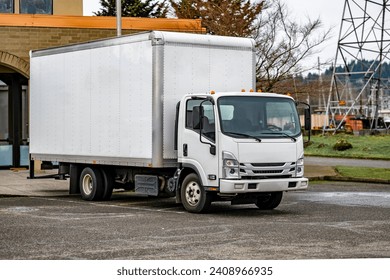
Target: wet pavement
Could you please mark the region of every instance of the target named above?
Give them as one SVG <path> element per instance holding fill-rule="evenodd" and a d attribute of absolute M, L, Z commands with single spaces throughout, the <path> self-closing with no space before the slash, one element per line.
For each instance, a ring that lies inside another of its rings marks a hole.
<path fill-rule="evenodd" d="M 28 170 L 0 170 L 0 259 L 322 259 L 345 258 L 390 258 L 390 184 L 321 181 L 311 180 L 307 191 L 285 193 L 281 205 L 273 211 L 261 211 L 253 205 L 242 205 L 232 206 L 226 202 L 213 203 L 210 213 L 201 215 L 187 213 L 173 198 L 150 198 L 137 196 L 128 192 L 118 191 L 114 193 L 111 201 L 101 202 L 85 202 L 77 195 L 68 195 L 68 180 L 41 179 L 27 180 Z M 305 174 L 312 179 L 336 175 L 331 164 L 340 162 L 306 157 Z M 345 164 L 350 165 L 356 160 L 347 160 Z M 36 175 L 47 175 L 48 172 Z"/>
<path fill-rule="evenodd" d="M 227 202 L 213 203 L 209 214 L 189 214 L 172 199 L 138 197 L 125 192 L 116 192 L 110 202 L 87 202 L 76 196 L 65 195 L 46 197 L 0 197 L 0 259 L 212 259 L 322 259 L 345 258 L 390 258 L 390 185 L 381 184 L 326 182 L 312 182 L 308 191 L 286 193 L 279 207 L 271 211 L 260 211 L 253 205 L 242 205 L 232 206 Z"/>

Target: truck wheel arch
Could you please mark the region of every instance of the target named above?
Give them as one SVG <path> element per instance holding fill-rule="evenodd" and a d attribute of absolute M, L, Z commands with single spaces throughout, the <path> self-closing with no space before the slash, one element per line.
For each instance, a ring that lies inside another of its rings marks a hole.
<path fill-rule="evenodd" d="M 184 180 L 189 174 L 194 173 L 200 178 L 199 173 L 196 167 L 192 165 L 188 164 L 187 164 L 185 165 L 184 165 L 179 174 L 179 177 L 177 181 L 176 198 L 176 203 L 181 203 L 181 194 L 180 196 L 181 188 L 182 184 Z"/>
<path fill-rule="evenodd" d="M 198 166 L 194 164 L 190 163 L 184 163 L 183 166 L 184 169 L 180 177 L 182 177 L 184 173 L 183 172 L 184 170 L 188 170 L 186 174 L 184 175 L 186 176 L 190 173 L 194 173 L 197 175 L 201 182 L 203 186 L 206 186 L 208 183 L 206 175 L 203 171 L 202 167 L 200 165 Z"/>

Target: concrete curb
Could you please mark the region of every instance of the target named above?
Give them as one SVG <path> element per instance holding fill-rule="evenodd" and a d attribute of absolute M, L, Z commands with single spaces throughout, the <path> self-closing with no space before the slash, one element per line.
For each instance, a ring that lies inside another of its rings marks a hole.
<path fill-rule="evenodd" d="M 350 177 L 332 176 L 315 176 L 313 177 L 308 177 L 309 181 L 313 180 L 318 181 L 334 181 L 353 182 L 366 183 L 385 184 L 390 184 L 390 180 L 380 179 L 359 178 Z"/>

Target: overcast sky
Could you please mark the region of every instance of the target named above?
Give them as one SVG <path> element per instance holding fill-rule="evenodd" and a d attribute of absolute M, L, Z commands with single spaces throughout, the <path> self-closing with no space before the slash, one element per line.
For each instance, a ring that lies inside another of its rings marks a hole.
<path fill-rule="evenodd" d="M 319 57 L 322 63 L 329 60 L 333 60 L 336 54 L 337 48 L 337 42 L 339 34 L 341 21 L 343 14 L 344 0 L 291 0 L 289 1 L 285 0 L 287 4 L 293 13 L 297 18 L 302 17 L 304 21 L 307 17 L 314 19 L 319 17 L 323 23 L 324 29 L 332 28 L 332 35 L 331 39 L 322 45 L 319 51 L 320 52 L 307 62 L 314 65 L 318 58 Z"/>
<path fill-rule="evenodd" d="M 83 0 L 83 13 L 86 17 L 87 16 L 93 15 L 93 12 L 100 10 L 100 1 L 98 0 Z"/>
<path fill-rule="evenodd" d="M 304 23 L 307 17 L 314 19 L 320 17 L 324 25 L 324 29 L 332 27 L 333 28 L 332 37 L 328 42 L 323 44 L 319 53 L 315 55 L 309 60 L 306 63 L 311 65 L 316 63 L 318 56 L 322 63 L 334 57 L 337 49 L 337 40 L 342 16 L 344 3 L 344 0 L 284 0 L 294 16 L 299 22 L 301 18 Z M 84 15 L 91 15 L 100 9 L 99 0 L 84 0 Z"/>

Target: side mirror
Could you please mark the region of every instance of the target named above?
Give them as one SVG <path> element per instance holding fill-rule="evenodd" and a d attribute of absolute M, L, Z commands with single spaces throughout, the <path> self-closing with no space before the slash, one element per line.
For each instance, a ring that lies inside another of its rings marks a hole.
<path fill-rule="evenodd" d="M 310 142 L 311 130 L 311 108 L 309 104 L 304 102 L 296 102 L 296 106 L 303 105 L 304 107 L 304 128 L 307 133 L 308 137 L 308 141 L 305 141 L 305 143 L 309 143 Z"/>
<path fill-rule="evenodd" d="M 205 117 L 204 114 L 204 110 L 203 103 L 210 100 L 207 99 L 203 101 L 202 101 L 199 106 L 194 106 L 192 112 L 192 128 L 195 129 L 199 129 L 199 140 L 201 143 L 210 145 L 210 154 L 215 155 L 216 155 L 216 146 L 210 143 L 203 141 L 202 138 L 203 121 Z"/>
<path fill-rule="evenodd" d="M 304 110 L 304 120 L 305 122 L 304 127 L 306 131 L 310 131 L 311 129 L 311 112 L 310 107 Z"/>

